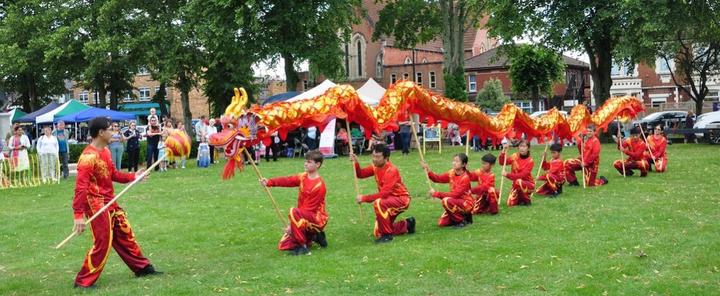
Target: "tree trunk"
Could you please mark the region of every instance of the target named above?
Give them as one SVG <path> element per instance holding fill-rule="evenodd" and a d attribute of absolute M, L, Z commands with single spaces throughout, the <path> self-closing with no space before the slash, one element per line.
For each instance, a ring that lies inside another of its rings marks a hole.
<path fill-rule="evenodd" d="M 596 40 L 592 45 L 585 43 L 586 52 L 590 58 L 590 72 L 593 83 L 593 95 L 595 99 L 596 107 L 601 106 L 610 96 L 610 89 L 612 85 L 611 73 L 612 65 L 612 48 L 609 40 Z"/>
<path fill-rule="evenodd" d="M 452 0 L 441 0 L 439 4 L 441 16 L 443 20 L 443 26 L 442 39 L 445 50 L 444 54 L 443 77 L 445 84 L 445 95 L 455 100 L 467 101 L 467 94 L 465 86 L 464 67 L 464 40 L 463 40 L 465 29 L 465 17 L 466 11 L 463 3 Z"/>
<path fill-rule="evenodd" d="M 118 105 L 119 91 L 114 89 L 111 89 L 109 93 L 110 93 L 110 109 L 114 110 L 118 110 Z"/>
<path fill-rule="evenodd" d="M 178 85 L 181 91 L 181 103 L 183 114 L 183 121 L 186 128 L 186 131 L 191 138 L 195 138 L 192 128 L 192 115 L 190 110 L 189 95 L 192 85 L 192 83 L 184 72 L 179 74 Z"/>
<path fill-rule="evenodd" d="M 291 91 L 297 91 L 297 84 L 299 80 L 298 74 L 295 70 L 294 65 L 295 59 L 292 53 L 287 52 L 283 52 L 281 55 L 285 63 L 284 67 L 286 78 L 286 91 L 290 92 Z"/>
<path fill-rule="evenodd" d="M 166 93 L 167 82 L 161 81 L 159 87 L 160 88 L 153 98 L 153 102 L 154 101 L 159 104 L 159 110 L 161 115 L 167 115 L 168 117 L 172 117 L 167 107 L 166 102 L 167 91 Z"/>

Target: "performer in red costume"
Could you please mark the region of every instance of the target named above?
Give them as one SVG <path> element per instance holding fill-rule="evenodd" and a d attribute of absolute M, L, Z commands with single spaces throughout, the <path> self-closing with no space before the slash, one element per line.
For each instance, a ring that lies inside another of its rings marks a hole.
<path fill-rule="evenodd" d="M 510 207 L 520 205 L 531 205 L 530 194 L 534 191 L 535 185 L 534 179 L 532 176 L 532 171 L 534 164 L 529 149 L 531 144 L 526 140 L 520 140 L 518 147 L 518 152 L 508 157 L 505 154 L 509 145 L 508 143 L 504 144 L 504 149 L 500 154 L 498 158 L 500 163 L 506 163 L 511 165 L 511 172 L 502 171 L 502 175 L 512 181 L 512 188 L 506 204 Z"/>
<path fill-rule="evenodd" d="M 641 177 L 646 177 L 649 169 L 649 163 L 645 160 L 645 156 L 647 148 L 645 142 L 639 138 L 640 130 L 635 126 L 631 131 L 631 137 L 622 141 L 622 145 L 618 145 L 618 149 L 622 149 L 622 152 L 628 156 L 625 160 L 623 169 L 623 160 L 616 160 L 613 165 L 619 172 L 621 174 L 625 173 L 626 176 L 630 176 L 634 175 L 633 170 L 638 169 Z"/>
<path fill-rule="evenodd" d="M 112 135 L 110 130 L 111 120 L 105 117 L 96 117 L 89 122 L 89 132 L 93 140 L 83 151 L 78 161 L 77 174 L 75 193 L 72 206 L 74 211 L 74 231 L 81 233 L 85 230 L 85 223 L 83 217 L 89 218 L 114 198 L 113 182 L 126 183 L 133 181 L 143 173 L 122 173 L 116 170 L 112 162 L 109 150 L 107 146 Z M 124 212 L 117 203 L 113 204 L 90 223 L 93 239 L 93 246 L 84 259 L 82 267 L 75 280 L 74 287 L 79 288 L 93 288 L 103 269 L 110 252 L 110 247 L 114 248 L 119 256 L 138 277 L 160 274 L 142 253 Z"/>
<path fill-rule="evenodd" d="M 471 191 L 474 195 L 474 202 L 472 212 L 472 214 L 481 214 L 488 213 L 494 215 L 498 213 L 498 194 L 495 185 L 495 177 L 492 168 L 496 161 L 496 157 L 491 154 L 487 154 L 482 157 L 482 164 L 481 168 L 471 173 L 471 180 L 478 181 L 478 186 L 471 188 Z"/>
<path fill-rule="evenodd" d="M 647 144 L 652 152 L 652 156 L 650 156 L 650 152 L 647 150 L 645 160 L 655 167 L 655 172 L 661 173 L 666 171 L 667 163 L 667 155 L 666 150 L 667 144 L 667 140 L 663 134 L 663 129 L 661 125 L 657 125 L 654 129 L 654 134 L 647 137 Z M 652 171 L 652 165 L 648 168 Z"/>
<path fill-rule="evenodd" d="M 470 192 L 471 186 L 471 174 L 466 169 L 468 158 L 464 153 L 459 153 L 453 157 L 452 166 L 451 170 L 440 175 L 434 174 L 426 163 L 421 164 L 432 182 L 439 183 L 450 183 L 450 192 L 440 192 L 430 188 L 430 193 L 431 197 L 441 199 L 444 211 L 438 221 L 438 225 L 442 227 L 447 226 L 452 226 L 460 228 L 472 223 L 472 210 L 474 201 Z"/>
<path fill-rule="evenodd" d="M 594 130 L 594 126 L 588 126 L 585 132 L 578 138 L 576 138 L 577 146 L 579 150 L 580 154 L 577 158 L 565 160 L 565 177 L 569 186 L 579 186 L 576 176 L 576 172 L 585 169 L 585 176 L 586 186 L 599 186 L 607 184 L 608 180 L 603 176 L 597 177 L 599 167 L 601 146 L 599 140 L 595 134 Z"/>
<path fill-rule="evenodd" d="M 323 178 L 317 173 L 323 162 L 323 155 L 316 149 L 305 154 L 304 172 L 296 175 L 267 179 L 260 179 L 261 185 L 269 187 L 299 187 L 297 207 L 289 209 L 289 227 L 278 244 L 278 250 L 289 251 L 291 255 L 301 255 L 310 254 L 309 248 L 314 240 L 322 247 L 328 246 L 325 235 L 323 230 L 328 220 L 328 216 L 325 210 L 325 203 L 326 187 Z"/>
<path fill-rule="evenodd" d="M 409 206 L 411 198 L 401 178 L 397 167 L 389 161 L 390 150 L 384 143 L 373 145 L 372 156 L 372 161 L 373 165 L 361 169 L 355 155 L 351 155 L 351 160 L 354 162 L 356 174 L 358 178 L 365 178 L 374 176 L 376 181 L 379 193 L 367 195 L 359 195 L 355 198 L 357 203 L 367 202 L 372 203 L 376 216 L 376 221 L 374 229 L 374 234 L 378 243 L 388 242 L 392 240 L 394 236 L 401 235 L 407 233 L 411 234 L 415 232 L 415 218 L 411 217 L 399 222 L 395 222 L 396 217 L 405 211 Z"/>
<path fill-rule="evenodd" d="M 557 197 L 562 191 L 562 186 L 565 181 L 564 163 L 559 154 L 562 152 L 562 145 L 555 143 L 550 146 L 551 156 L 551 160 L 547 161 L 545 155 L 543 155 L 542 168 L 546 173 L 540 176 L 538 180 L 546 181 L 543 185 L 539 187 L 536 193 L 540 195 L 548 195 L 552 197 Z"/>

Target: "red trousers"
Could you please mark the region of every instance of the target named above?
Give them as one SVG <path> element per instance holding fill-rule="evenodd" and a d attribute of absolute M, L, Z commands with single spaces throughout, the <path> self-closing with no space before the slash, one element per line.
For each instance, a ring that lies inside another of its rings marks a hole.
<path fill-rule="evenodd" d="M 520 179 L 518 179 L 513 181 L 511 190 L 510 195 L 507 201 L 507 205 L 510 207 L 518 205 L 530 205 L 531 203 L 530 195 L 534 190 L 535 185 L 534 182 L 527 181 Z"/>
<path fill-rule="evenodd" d="M 312 237 L 317 233 L 323 230 L 325 223 L 324 221 L 317 221 L 315 212 L 294 208 L 290 208 L 289 219 L 290 224 L 288 229 L 281 239 L 278 245 L 278 250 L 292 250 L 298 247 L 303 246 L 310 247 L 312 243 Z"/>
<path fill-rule="evenodd" d="M 83 261 L 82 267 L 75 280 L 77 284 L 85 287 L 93 285 L 99 277 L 104 267 L 110 251 L 110 247 L 114 248 L 117 253 L 120 257 L 133 272 L 137 272 L 150 264 L 150 261 L 142 255 L 140 248 L 136 241 L 130 225 L 126 218 L 125 213 L 120 209 L 113 211 L 107 211 L 103 213 L 90 223 L 91 232 L 93 236 L 94 244 Z M 93 213 L 85 213 L 89 218 Z"/>
<path fill-rule="evenodd" d="M 626 159 L 624 162 L 624 170 L 623 167 L 623 160 L 617 160 L 612 164 L 618 171 L 622 175 L 625 170 L 625 174 L 631 174 L 631 170 L 639 170 L 642 177 L 646 177 L 649 169 L 649 163 L 644 160 L 637 161 Z"/>
<path fill-rule="evenodd" d="M 600 163 L 596 162 L 591 165 L 584 168 L 585 170 L 585 175 L 586 185 L 591 187 L 594 186 L 601 186 L 605 184 L 605 182 L 601 180 L 597 179 L 597 176 L 599 168 L 599 164 Z M 565 161 L 565 170 L 566 174 L 565 178 L 568 183 L 572 183 L 577 181 L 576 174 L 575 172 L 583 169 L 580 159 L 569 159 Z"/>
<path fill-rule="evenodd" d="M 540 181 L 541 180 L 547 181 L 537 189 L 536 193 L 540 195 L 552 195 L 557 193 L 560 187 L 561 188 L 565 181 L 565 176 L 562 176 L 554 174 L 544 174 L 539 177 Z"/>
<path fill-rule="evenodd" d="M 667 159 L 666 157 L 663 157 L 655 159 L 654 163 L 655 171 L 659 173 L 665 172 L 666 171 L 667 163 Z M 650 158 L 646 160 L 649 162 L 653 160 Z"/>
<path fill-rule="evenodd" d="M 488 213 L 493 215 L 498 213 L 498 196 L 497 192 L 493 186 L 488 191 L 476 196 L 475 197 L 475 201 L 472 210 L 472 214 L 481 214 Z"/>
<path fill-rule="evenodd" d="M 407 222 L 403 220 L 399 222 L 395 222 L 396 217 L 405 211 L 409 206 L 409 199 L 405 200 L 395 196 L 391 196 L 384 199 L 378 199 L 373 202 L 373 206 L 376 216 L 376 220 L 374 230 L 375 237 L 378 238 L 384 235 L 399 235 L 407 233 Z"/>
<path fill-rule="evenodd" d="M 471 212 L 473 206 L 472 203 L 463 199 L 452 198 L 447 197 L 442 199 L 442 204 L 444 211 L 438 221 L 438 226 L 451 226 L 462 222 L 465 220 L 465 216 Z"/>

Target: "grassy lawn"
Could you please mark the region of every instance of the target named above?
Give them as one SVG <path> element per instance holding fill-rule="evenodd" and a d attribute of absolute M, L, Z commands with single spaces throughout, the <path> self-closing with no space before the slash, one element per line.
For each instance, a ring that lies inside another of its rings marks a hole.
<path fill-rule="evenodd" d="M 435 226 L 442 209 L 437 201 L 425 199 L 427 189 L 416 152 L 404 157 L 396 153 L 390 158 L 397 164 L 414 200 L 405 215 L 416 216 L 418 233 L 396 238 L 392 243 L 380 245 L 372 243 L 372 207 L 364 204 L 365 222 L 359 219 L 348 158 L 326 160 L 321 171 L 328 186 L 327 209 L 331 218 L 326 229 L 330 246 L 326 249 L 313 249 L 310 256 L 290 257 L 276 249 L 282 230 L 270 202 L 250 170 L 228 181 L 220 181 L 220 164 L 208 169 L 190 168 L 152 175 L 151 180 L 136 187 L 120 200 L 146 256 L 166 275 L 137 280 L 113 251 L 93 294 L 106 295 L 311 294 L 334 295 L 361 294 L 456 295 L 547 295 L 570 294 L 595 295 L 717 295 L 720 287 L 720 192 L 718 188 L 720 160 L 718 146 L 677 144 L 668 146 L 669 159 L 668 174 L 651 173 L 647 178 L 619 176 L 610 164 L 620 156 L 613 146 L 604 145 L 601 160 L 601 172 L 611 183 L 601 188 L 566 187 L 560 199 L 534 197 L 532 206 L 509 209 L 503 205 L 498 216 L 476 216 L 474 224 L 463 229 L 442 229 Z M 51 248 L 71 232 L 74 179 L 57 185 L 0 191 L 0 295 L 64 295 L 79 292 L 72 289 L 73 279 L 92 240 L 87 232 L 58 251 Z M 282 159 L 259 166 L 266 177 L 285 175 L 302 171 L 301 159 Z M 462 150 L 449 148 L 440 155 L 431 151 L 426 158 L 435 171 L 449 170 L 452 154 Z M 272 190 L 284 213 L 296 203 L 297 189 L 276 187 Z M 373 179 L 361 180 L 362 193 L 376 192 Z M 475 170 L 483 153 L 470 153 L 470 165 Z M 542 147 L 532 148 L 537 168 Z M 577 156 L 577 148 L 567 148 L 564 157 Z M 362 164 L 370 164 L 369 156 L 361 157 Z M 503 202 L 509 191 L 506 181 Z"/>

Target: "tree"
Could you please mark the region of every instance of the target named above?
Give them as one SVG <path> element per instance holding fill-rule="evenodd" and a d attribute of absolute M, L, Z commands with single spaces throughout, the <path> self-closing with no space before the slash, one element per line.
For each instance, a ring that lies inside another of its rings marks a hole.
<path fill-rule="evenodd" d="M 564 76 L 565 65 L 563 62 L 561 55 L 545 47 L 525 44 L 508 50 L 510 54 L 509 61 L 510 65 L 509 76 L 512 82 L 512 88 L 514 93 L 531 98 L 534 110 L 539 111 L 539 102 L 541 94 L 549 94 L 548 98 L 552 97 L 552 88 L 554 83 L 562 80 Z M 545 102 L 546 107 L 549 102 Z"/>
<path fill-rule="evenodd" d="M 192 27 L 191 21 L 187 18 L 190 14 L 187 0 L 164 0 L 162 1 L 151 1 L 146 4 L 147 18 L 147 25 L 142 39 L 146 42 L 148 66 L 152 68 L 152 78 L 161 82 L 160 89 L 156 94 L 155 100 L 160 102 L 162 111 L 164 107 L 166 93 L 164 87 L 169 84 L 180 90 L 182 110 L 182 117 L 188 133 L 193 137 L 192 122 L 192 115 L 190 111 L 189 92 L 198 85 L 198 80 L 204 63 L 201 50 L 201 45 Z"/>
<path fill-rule="evenodd" d="M 711 77 L 720 75 L 720 9 L 720 4 L 715 1 L 670 1 L 655 3 L 655 9 L 643 10 L 647 23 L 643 26 L 638 27 L 630 33 L 637 41 L 629 54 L 629 63 L 642 62 L 649 64 L 655 63 L 657 56 L 666 65 L 676 86 L 686 92 L 695 103 L 696 114 L 701 114 L 704 101 L 709 92 L 707 82 Z M 640 8 L 643 3 L 637 3 Z M 674 62 L 675 68 L 671 67 Z"/>
<path fill-rule="evenodd" d="M 510 102 L 509 98 L 506 96 L 504 94 L 501 81 L 497 79 L 492 79 L 485 81 L 483 88 L 478 92 L 476 98 L 476 102 L 480 107 L 486 111 L 490 110 L 493 111 L 499 111 L 503 105 Z"/>
<path fill-rule="evenodd" d="M 422 44 L 438 38 L 442 40 L 444 49 L 443 75 L 446 89 L 445 96 L 467 102 L 466 86 L 464 72 L 464 34 L 466 30 L 477 25 L 485 7 L 485 1 L 479 0 L 381 0 L 386 5 L 380 12 L 380 17 L 373 34 L 373 39 L 377 40 L 384 36 L 393 36 L 396 40 L 396 46 L 406 49 L 414 48 L 417 44 Z"/>
<path fill-rule="evenodd" d="M 616 52 L 623 52 L 625 48 L 633 45 L 636 40 L 626 34 L 630 28 L 641 25 L 642 18 L 633 1 L 615 0 L 589 0 L 585 1 L 567 0 L 554 1 L 542 0 L 529 0 L 523 1 L 500 0 L 489 2 L 489 12 L 491 16 L 488 26 L 492 35 L 508 41 L 518 37 L 530 37 L 537 38 L 539 42 L 558 51 L 569 50 L 585 51 L 589 57 L 590 71 L 593 82 L 593 94 L 597 105 L 601 105 L 610 97 L 611 75 L 613 56 Z"/>
<path fill-rule="evenodd" d="M 254 89 L 252 65 L 260 60 L 261 48 L 262 44 L 259 33 L 260 24 L 256 18 L 258 6 L 253 2 L 247 1 L 203 0 L 192 0 L 188 5 L 187 12 L 192 27 L 202 47 L 202 57 L 205 67 L 201 76 L 203 92 L 208 98 L 211 109 L 211 115 L 217 116 L 223 114 L 226 107 L 230 104 L 234 87 L 244 87 L 248 92 L 250 101 L 254 100 L 252 94 Z"/>
<path fill-rule="evenodd" d="M 48 48 L 46 41 L 56 28 L 53 18 L 53 8 L 42 1 L 34 0 L 3 2 L 0 8 L 0 87 L 5 91 L 19 94 L 19 100 L 24 110 L 33 111 L 43 105 L 45 100 L 52 95 L 62 94 L 66 92 L 63 81 L 64 74 L 59 68 L 57 64 L 53 65 L 45 58 Z"/>
<path fill-rule="evenodd" d="M 295 91 L 299 80 L 298 74 L 296 69 L 301 62 L 308 61 L 319 73 L 331 78 L 338 78 L 343 76 L 343 55 L 342 44 L 348 40 L 352 24 L 358 21 L 357 13 L 362 5 L 360 0 L 289 1 L 285 0 L 264 0 L 257 3 L 261 34 L 265 55 L 276 62 L 278 56 L 284 59 L 287 91 Z"/>
<path fill-rule="evenodd" d="M 101 108 L 108 104 L 106 97 L 110 94 L 110 109 L 117 109 L 118 99 L 132 92 L 133 79 L 137 70 L 141 65 L 142 53 L 144 49 L 139 39 L 143 26 L 142 1 L 106 0 L 99 1 L 86 1 L 60 2 L 56 3 L 59 18 L 63 20 L 62 24 L 51 39 L 49 46 L 59 48 L 51 54 L 55 59 L 67 62 L 73 59 L 73 63 L 65 66 L 85 88 L 95 90 L 98 94 L 98 102 Z"/>

